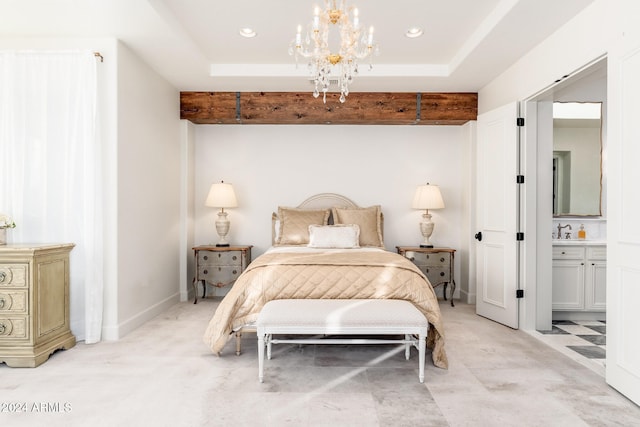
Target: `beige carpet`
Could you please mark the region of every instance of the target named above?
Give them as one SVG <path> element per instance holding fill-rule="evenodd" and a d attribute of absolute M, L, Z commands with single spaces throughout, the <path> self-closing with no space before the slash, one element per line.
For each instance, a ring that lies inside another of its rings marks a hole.
<path fill-rule="evenodd" d="M 234 343 L 230 342 L 220 358 L 211 354 L 202 341 L 202 334 L 217 304 L 217 300 L 207 299 L 196 304 L 182 302 L 120 341 L 88 345 L 80 343 L 70 350 L 57 352 L 43 365 L 34 369 L 15 369 L 0 365 L 0 426 L 285 426 L 623 426 L 640 425 L 640 409 L 607 385 L 601 376 L 521 331 L 515 331 L 475 315 L 473 306 L 458 304 L 453 308 L 442 301 L 450 369 L 435 368 L 428 356 L 425 383 L 420 385 L 417 376 L 417 353 L 414 348 L 410 361 L 406 361 L 402 350 L 391 346 L 313 346 L 275 345 L 273 359 L 265 362 L 265 383 L 258 383 L 255 335 L 244 339 L 244 353 L 237 358 Z"/>

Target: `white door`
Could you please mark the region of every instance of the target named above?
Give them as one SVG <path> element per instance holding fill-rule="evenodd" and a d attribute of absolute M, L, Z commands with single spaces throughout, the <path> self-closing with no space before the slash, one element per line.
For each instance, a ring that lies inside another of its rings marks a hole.
<path fill-rule="evenodd" d="M 518 168 L 518 149 L 517 104 L 513 103 L 478 116 L 477 163 L 477 188 L 476 211 L 477 219 L 476 240 L 476 275 L 477 285 L 476 310 L 478 314 L 513 328 L 518 328 L 518 303 L 516 297 L 517 282 L 518 244 L 516 238 L 518 220 L 517 185 L 516 180 Z"/>
<path fill-rule="evenodd" d="M 618 36 L 609 53 L 608 68 L 608 167 L 607 264 L 607 321 L 606 382 L 640 406 L 640 344 L 638 328 L 640 324 L 640 229 L 637 222 L 640 209 L 640 193 L 637 186 L 640 181 L 640 169 L 637 164 L 640 157 L 640 127 L 637 120 L 640 115 L 640 42 L 640 3 L 636 0 L 622 0 L 614 3 L 618 6 L 617 22 L 610 23 Z"/>

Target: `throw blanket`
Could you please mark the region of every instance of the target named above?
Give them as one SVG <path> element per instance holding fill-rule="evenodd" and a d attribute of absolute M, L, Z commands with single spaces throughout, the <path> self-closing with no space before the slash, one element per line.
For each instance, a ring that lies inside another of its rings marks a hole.
<path fill-rule="evenodd" d="M 430 325 L 427 346 L 432 349 L 432 356 L 435 366 L 447 369 L 448 363 L 444 347 L 444 333 L 438 301 L 434 291 L 427 279 L 413 263 L 398 254 L 386 251 L 351 251 L 267 253 L 256 258 L 240 276 L 218 307 L 205 332 L 204 341 L 218 356 L 233 330 L 256 321 L 260 310 L 267 301 L 279 299 L 354 299 L 359 298 L 398 299 L 411 301 L 426 317 Z"/>

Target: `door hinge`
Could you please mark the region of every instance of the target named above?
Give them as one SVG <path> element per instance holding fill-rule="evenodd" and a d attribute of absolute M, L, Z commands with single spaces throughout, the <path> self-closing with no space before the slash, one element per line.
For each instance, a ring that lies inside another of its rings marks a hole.
<path fill-rule="evenodd" d="M 516 180 L 517 184 L 523 184 L 525 182 L 524 175 L 517 175 Z"/>
<path fill-rule="evenodd" d="M 520 289 L 519 289 L 517 290 L 516 291 L 516 298 L 523 298 L 524 296 L 524 290 Z"/>
<path fill-rule="evenodd" d="M 516 125 L 519 127 L 523 127 L 525 124 L 525 119 L 521 117 L 518 117 L 516 121 Z"/>
<path fill-rule="evenodd" d="M 517 232 L 516 235 L 516 240 L 519 241 L 524 241 L 524 233 L 522 232 Z"/>

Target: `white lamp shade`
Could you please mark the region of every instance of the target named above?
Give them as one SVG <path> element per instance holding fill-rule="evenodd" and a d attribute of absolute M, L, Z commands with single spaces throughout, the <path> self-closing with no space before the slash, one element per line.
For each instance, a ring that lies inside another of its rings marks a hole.
<path fill-rule="evenodd" d="M 422 209 L 426 210 L 433 209 L 439 209 L 445 207 L 439 187 L 436 185 L 425 184 L 417 187 L 412 204 L 412 208 L 417 209 Z"/>
<path fill-rule="evenodd" d="M 237 201 L 232 184 L 222 182 L 212 184 L 205 203 L 205 206 L 223 208 L 228 208 L 237 207 Z"/>

